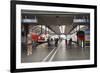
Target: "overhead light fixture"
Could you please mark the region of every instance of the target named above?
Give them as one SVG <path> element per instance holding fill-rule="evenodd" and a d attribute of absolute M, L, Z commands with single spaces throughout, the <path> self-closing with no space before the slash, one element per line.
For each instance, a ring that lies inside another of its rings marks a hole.
<path fill-rule="evenodd" d="M 63 26 L 59 26 L 60 32 L 63 33 L 65 32 L 65 25 L 61 25 Z"/>

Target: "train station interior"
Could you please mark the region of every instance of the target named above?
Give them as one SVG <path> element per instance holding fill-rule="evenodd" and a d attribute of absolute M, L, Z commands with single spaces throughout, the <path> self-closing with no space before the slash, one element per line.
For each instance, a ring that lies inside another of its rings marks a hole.
<path fill-rule="evenodd" d="M 21 62 L 23 63 L 40 62 L 46 62 L 63 61 L 67 61 L 82 60 L 86 60 L 90 59 L 90 14 L 88 13 L 70 12 L 64 12 L 46 11 L 41 11 L 25 10 L 21 10 Z"/>

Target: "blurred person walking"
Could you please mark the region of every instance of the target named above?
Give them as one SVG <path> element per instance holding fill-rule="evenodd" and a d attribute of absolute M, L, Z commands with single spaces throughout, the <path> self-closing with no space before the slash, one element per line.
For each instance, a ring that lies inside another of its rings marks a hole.
<path fill-rule="evenodd" d="M 27 56 L 31 55 L 32 53 L 32 32 L 29 32 L 28 36 L 27 34 Z"/>
<path fill-rule="evenodd" d="M 58 45 L 58 40 L 60 39 L 56 38 L 55 39 L 55 47 L 59 46 Z"/>
<path fill-rule="evenodd" d="M 69 41 L 69 45 L 71 49 L 72 46 L 72 37 Z"/>

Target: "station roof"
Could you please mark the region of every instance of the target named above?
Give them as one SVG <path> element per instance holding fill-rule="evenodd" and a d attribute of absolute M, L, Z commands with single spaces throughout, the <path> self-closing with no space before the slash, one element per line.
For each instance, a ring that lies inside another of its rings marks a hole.
<path fill-rule="evenodd" d="M 90 17 L 89 18 L 89 13 L 85 13 L 73 12 L 61 12 L 47 11 L 39 11 L 27 10 L 23 10 L 21 11 L 22 15 L 23 16 L 27 16 L 32 17 L 36 16 L 36 18 L 38 22 L 35 24 L 42 25 L 46 25 L 46 27 L 47 27 L 53 31 L 57 34 L 61 34 L 61 32 L 59 28 L 61 26 L 65 26 L 64 34 L 68 34 L 70 32 L 72 32 L 70 31 L 78 25 L 78 23 L 76 24 L 73 23 L 73 19 L 76 18 L 82 18 L 80 19 L 84 18 L 84 17 L 89 19 Z M 79 24 L 81 24 L 80 22 Z"/>

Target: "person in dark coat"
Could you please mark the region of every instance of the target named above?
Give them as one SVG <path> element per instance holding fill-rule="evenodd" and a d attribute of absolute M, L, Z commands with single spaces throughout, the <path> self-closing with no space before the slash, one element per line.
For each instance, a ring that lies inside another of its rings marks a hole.
<path fill-rule="evenodd" d="M 72 37 L 69 41 L 69 46 L 72 47 Z"/>
<path fill-rule="evenodd" d="M 47 41 L 49 47 L 50 45 L 50 39 L 48 37 Z"/>
<path fill-rule="evenodd" d="M 66 38 L 65 43 L 67 48 L 67 46 L 68 42 Z"/>
<path fill-rule="evenodd" d="M 60 39 L 56 38 L 55 41 L 55 47 L 59 46 L 58 45 L 58 40 Z"/>

